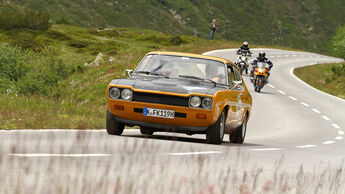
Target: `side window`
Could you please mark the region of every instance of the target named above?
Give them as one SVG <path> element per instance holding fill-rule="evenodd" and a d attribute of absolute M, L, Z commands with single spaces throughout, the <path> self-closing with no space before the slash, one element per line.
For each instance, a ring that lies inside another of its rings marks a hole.
<path fill-rule="evenodd" d="M 233 86 L 233 82 L 235 79 L 235 75 L 233 69 L 233 67 L 229 66 L 228 67 L 228 82 L 231 89 Z"/>

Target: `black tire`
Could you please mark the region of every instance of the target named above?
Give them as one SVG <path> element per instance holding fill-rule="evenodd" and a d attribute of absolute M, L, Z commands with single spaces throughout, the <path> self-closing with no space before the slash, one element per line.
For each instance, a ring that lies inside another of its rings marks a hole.
<path fill-rule="evenodd" d="M 153 135 L 154 131 L 153 129 L 148 128 L 144 127 L 140 127 L 140 130 L 141 134 L 150 136 Z"/>
<path fill-rule="evenodd" d="M 244 142 L 246 134 L 247 128 L 247 114 L 246 114 L 241 125 L 230 133 L 229 138 L 230 142 L 233 143 L 242 144 Z"/>
<path fill-rule="evenodd" d="M 225 111 L 223 110 L 217 121 L 214 125 L 209 127 L 206 131 L 206 142 L 212 144 L 220 144 L 222 143 L 225 131 Z"/>
<path fill-rule="evenodd" d="M 240 74 L 242 75 L 243 74 L 244 66 L 242 65 L 240 65 Z"/>
<path fill-rule="evenodd" d="M 257 89 L 257 93 L 258 91 L 260 93 L 262 88 L 263 80 L 261 77 L 258 79 Z"/>
<path fill-rule="evenodd" d="M 108 110 L 107 110 L 106 127 L 108 134 L 113 135 L 121 135 L 123 132 L 124 128 L 124 124 L 120 123 L 117 121 L 115 119 L 111 112 Z"/>

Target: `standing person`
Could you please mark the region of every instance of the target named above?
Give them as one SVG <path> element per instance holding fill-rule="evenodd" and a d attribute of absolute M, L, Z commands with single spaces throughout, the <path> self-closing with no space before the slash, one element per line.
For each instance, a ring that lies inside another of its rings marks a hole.
<path fill-rule="evenodd" d="M 209 39 L 212 40 L 214 36 L 214 34 L 216 30 L 216 21 L 217 20 L 213 19 L 210 25 L 210 28 L 211 30 Z"/>

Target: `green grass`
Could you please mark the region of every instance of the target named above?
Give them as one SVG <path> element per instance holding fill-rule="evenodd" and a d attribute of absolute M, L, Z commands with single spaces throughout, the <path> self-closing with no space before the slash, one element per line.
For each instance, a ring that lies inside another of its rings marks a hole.
<path fill-rule="evenodd" d="M 30 35 L 28 42 L 35 46 L 40 45 L 40 51 L 28 48 L 23 49 L 11 46 L 16 33 L 22 35 L 23 31 L 15 32 L 0 31 L 0 39 L 5 45 L 0 46 L 0 50 L 10 54 L 13 67 L 20 70 L 25 67 L 26 71 L 15 71 L 11 74 L 17 75 L 15 80 L 0 74 L 2 81 L 0 85 L 0 129 L 55 128 L 82 129 L 89 128 L 94 129 L 105 128 L 105 114 L 107 107 L 105 94 L 106 88 L 112 79 L 124 77 L 126 69 L 134 69 L 144 55 L 148 52 L 155 50 L 164 50 L 200 53 L 214 49 L 239 47 L 241 42 L 211 41 L 189 36 L 181 36 L 171 35 L 149 30 L 125 28 L 115 28 L 104 30 L 90 29 L 66 25 L 55 25 L 45 32 L 38 32 L 24 31 Z M 98 66 L 84 66 L 85 63 L 90 64 L 99 53 L 103 53 L 104 55 Z M 8 58 L 9 54 L 4 53 L 4 56 L 0 55 L 0 63 Z M 2 67 L 8 67 L 8 63 L 4 62 Z M 110 57 L 114 57 L 114 61 L 109 61 Z"/>
<path fill-rule="evenodd" d="M 341 64 L 321 64 L 309 66 L 298 68 L 294 70 L 294 74 L 307 83 L 312 86 L 320 90 L 325 92 L 339 97 L 345 99 L 345 63 Z"/>

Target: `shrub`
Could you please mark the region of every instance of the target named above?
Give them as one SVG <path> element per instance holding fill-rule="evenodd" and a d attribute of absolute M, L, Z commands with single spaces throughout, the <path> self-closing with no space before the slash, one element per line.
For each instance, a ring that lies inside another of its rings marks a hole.
<path fill-rule="evenodd" d="M 16 10 L 2 9 L 0 12 L 0 28 L 7 30 L 23 29 L 27 28 L 28 29 L 45 31 L 49 29 L 51 25 L 49 21 L 49 17 L 46 13 L 39 11 L 30 11 L 32 10 L 26 11 L 20 11 Z"/>
<path fill-rule="evenodd" d="M 177 35 L 175 36 L 174 36 L 169 39 L 170 43 L 171 43 L 176 46 L 186 43 L 186 41 L 181 38 L 181 37 Z"/>
<path fill-rule="evenodd" d="M 338 29 L 335 36 L 333 38 L 333 47 L 336 54 L 344 59 L 345 59 L 345 25 L 342 27 L 338 28 Z"/>
<path fill-rule="evenodd" d="M 90 43 L 87 41 L 76 40 L 72 40 L 68 42 L 68 45 L 74 47 L 78 48 L 82 48 L 87 47 Z"/>
<path fill-rule="evenodd" d="M 65 41 L 66 40 L 71 40 L 71 38 L 65 34 L 61 32 L 54 30 L 48 30 L 46 33 L 46 35 L 50 38 L 57 40 Z"/>
<path fill-rule="evenodd" d="M 9 80 L 10 81 L 18 81 L 20 78 L 24 76 L 28 69 L 25 62 L 27 60 L 25 56 L 26 52 L 19 49 L 6 46 L 0 46 L 0 78 Z"/>
<path fill-rule="evenodd" d="M 44 46 L 43 45 L 40 41 L 36 39 L 36 35 L 34 33 L 26 32 L 28 31 L 24 31 L 22 32 L 16 33 L 11 36 L 14 36 L 11 42 L 11 45 L 15 47 L 19 47 L 19 48 L 32 50 L 37 52 L 42 50 Z"/>

